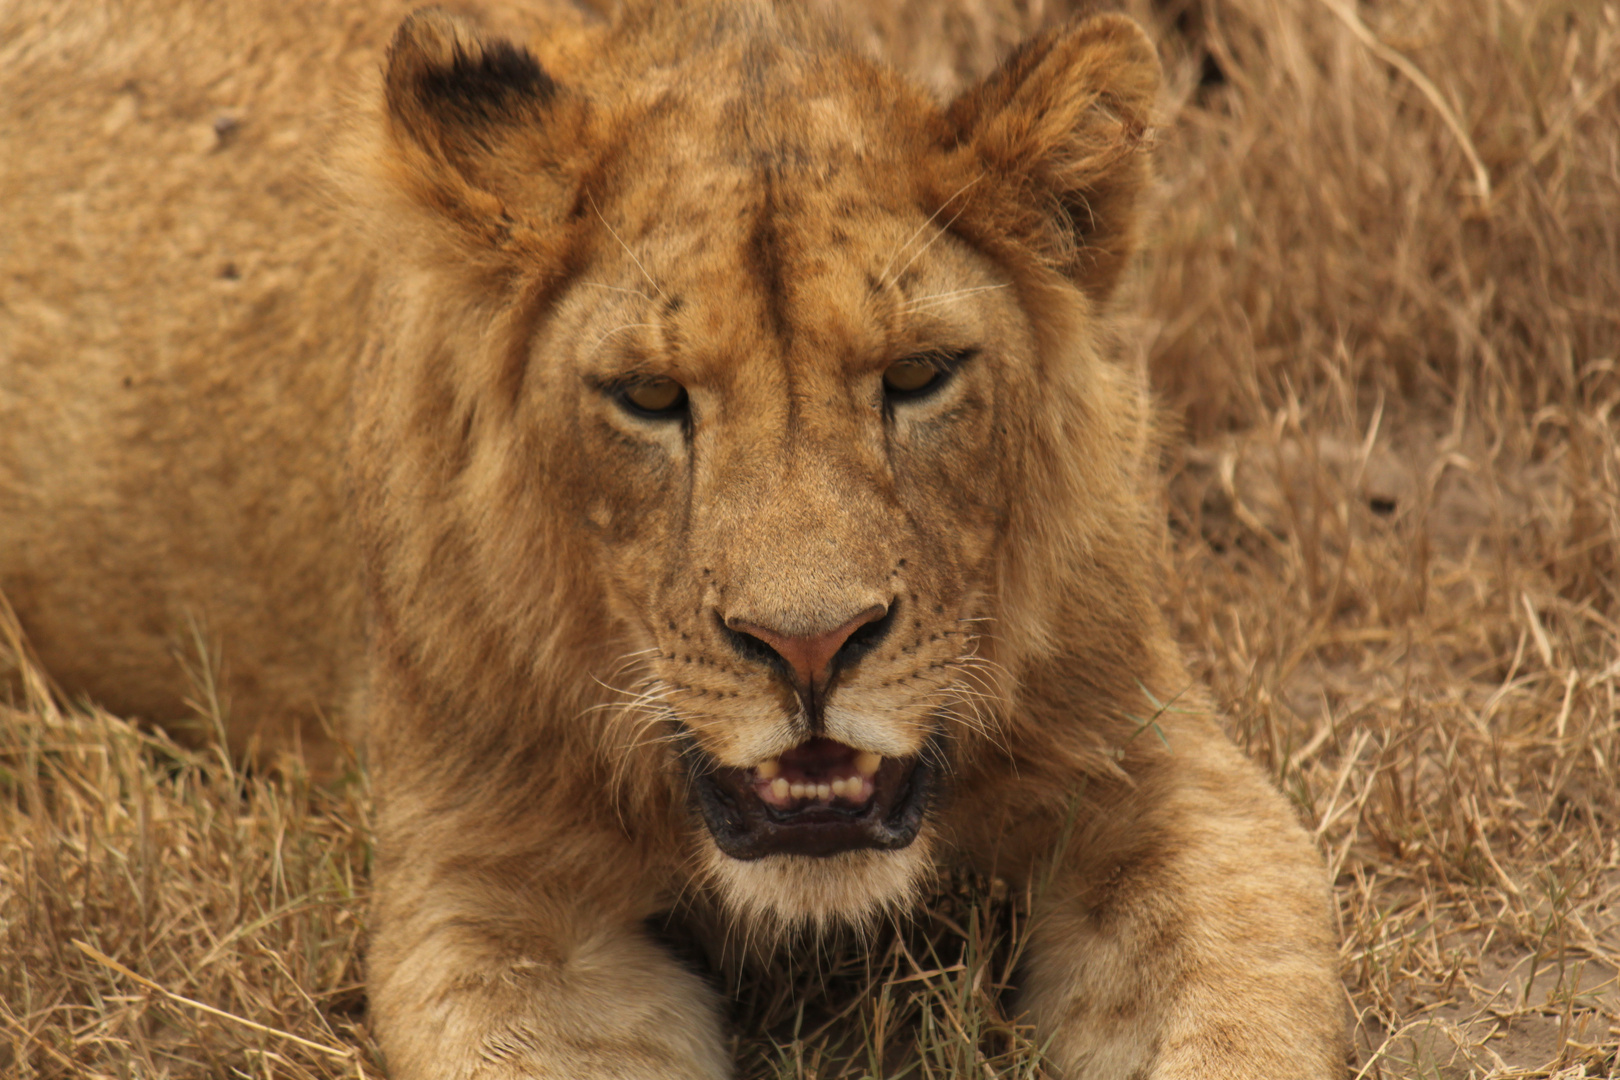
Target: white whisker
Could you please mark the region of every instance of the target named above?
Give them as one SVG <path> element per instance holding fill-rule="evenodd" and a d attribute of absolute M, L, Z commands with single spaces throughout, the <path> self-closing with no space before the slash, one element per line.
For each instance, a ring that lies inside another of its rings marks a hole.
<path fill-rule="evenodd" d="M 948 232 L 950 228 L 966 209 L 965 204 L 945 225 L 937 230 L 933 237 L 916 252 L 896 274 L 896 280 L 903 275 L 906 271 L 912 265 L 930 249 L 934 243 Z"/>
<path fill-rule="evenodd" d="M 667 304 L 671 302 L 640 260 L 631 249 L 607 221 L 591 197 L 590 201 L 593 209 L 604 226 L 629 256 L 647 280 L 654 290 Z"/>
<path fill-rule="evenodd" d="M 641 290 L 591 281 L 583 281 L 579 283 L 584 286 L 625 293 L 640 297 L 650 303 L 655 299 Z"/>
<path fill-rule="evenodd" d="M 595 353 L 608 338 L 625 330 L 638 328 L 661 329 L 657 324 L 645 323 L 627 323 L 614 328 L 601 335 L 581 360 L 588 360 Z"/>
<path fill-rule="evenodd" d="M 892 255 L 879 277 L 880 282 L 891 285 L 890 272 L 896 259 L 921 235 L 948 206 L 984 177 L 982 173 L 961 187 L 939 206 Z M 905 267 L 899 272 L 903 274 Z M 912 263 L 908 261 L 907 268 Z"/>
<path fill-rule="evenodd" d="M 926 295 L 909 300 L 900 310 L 905 313 L 913 313 L 928 307 L 934 307 L 944 302 L 958 297 L 1008 288 L 1008 283 L 994 285 L 973 287 Z"/>

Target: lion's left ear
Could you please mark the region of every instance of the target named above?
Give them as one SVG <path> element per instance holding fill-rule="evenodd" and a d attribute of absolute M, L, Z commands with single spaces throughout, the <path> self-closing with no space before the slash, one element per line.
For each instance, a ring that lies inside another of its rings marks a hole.
<path fill-rule="evenodd" d="M 1136 206 L 1149 177 L 1145 146 L 1162 71 L 1153 47 L 1142 30 L 1128 18 L 1110 13 L 1038 35 L 1016 50 L 997 71 L 954 101 L 948 114 L 962 142 L 972 147 L 986 167 L 1038 201 L 1035 220 L 1005 222 L 1096 300 L 1109 297 L 1134 246 Z"/>

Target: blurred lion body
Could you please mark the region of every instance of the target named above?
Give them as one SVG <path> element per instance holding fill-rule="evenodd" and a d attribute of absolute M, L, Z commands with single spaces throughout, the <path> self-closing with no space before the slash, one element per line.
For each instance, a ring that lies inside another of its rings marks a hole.
<path fill-rule="evenodd" d="M 999 46 L 1038 28 L 1011 6 L 964 5 L 986 27 L 970 45 L 905 32 L 930 5 L 842 12 L 843 38 L 798 9 L 751 2 L 634 7 L 609 23 L 561 6 L 508 13 L 496 27 L 529 51 L 443 15 L 413 16 L 395 38 L 377 104 L 342 109 L 405 9 L 306 2 L 265 12 L 203 4 L 60 14 L 12 34 L 0 61 L 7 113 L 0 193 L 12 244 L 0 256 L 0 578 L 46 667 L 69 689 L 161 722 L 208 686 L 185 671 L 220 654 L 230 741 L 242 753 L 327 755 L 325 724 L 363 717 L 381 794 L 370 1004 L 396 1076 L 725 1076 L 714 993 L 641 930 L 672 910 L 713 937 L 778 937 L 904 910 L 945 864 L 1029 880 L 1055 856 L 1020 993 L 1059 1071 L 1091 1077 L 1330 1077 L 1343 1063 L 1333 950 L 1318 862 L 1285 804 L 1222 734 L 1151 601 L 1155 526 L 1145 396 L 1110 352 L 1102 311 L 1130 251 L 1158 65 L 1141 34 L 1120 18 L 1049 30 L 988 76 Z M 814 736 L 894 759 L 942 758 L 950 783 L 904 849 L 736 860 L 718 850 L 691 808 L 692 760 L 747 771 Z M 725 628 L 758 625 L 807 638 L 869 609 L 895 617 L 816 711 L 800 704 Z M 679 423 L 625 407 L 624 387 L 676 379 L 691 398 Z M 940 368 L 932 398 L 888 394 L 883 367 L 918 356 Z M 360 223 L 327 209 L 313 161 L 334 158 Z M 891 55 L 949 105 L 871 59 Z"/>

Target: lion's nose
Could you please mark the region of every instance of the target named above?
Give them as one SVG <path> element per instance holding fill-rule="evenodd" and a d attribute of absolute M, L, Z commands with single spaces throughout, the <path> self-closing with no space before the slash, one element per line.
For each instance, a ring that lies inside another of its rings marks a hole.
<path fill-rule="evenodd" d="M 737 617 L 726 618 L 723 625 L 731 632 L 733 645 L 746 657 L 782 663 L 801 689 L 810 689 L 827 681 L 836 668 L 853 662 L 880 642 L 887 632 L 892 621 L 889 617 L 893 605 L 874 605 L 832 630 L 807 636 L 792 635 Z"/>

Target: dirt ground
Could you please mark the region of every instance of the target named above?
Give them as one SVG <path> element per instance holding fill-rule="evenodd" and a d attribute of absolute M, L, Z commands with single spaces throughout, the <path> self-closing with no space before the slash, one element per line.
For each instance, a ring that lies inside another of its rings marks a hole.
<path fill-rule="evenodd" d="M 1226 706 L 1235 737 L 1293 799 L 1335 882 L 1357 1078 L 1620 1077 L 1620 192 L 1620 5 L 1600 0 L 1211 0 L 1130 10 L 1154 26 L 1168 69 L 1154 223 L 1123 305 L 1124 337 L 1164 406 L 1165 602 L 1194 666 Z M 192 751 L 55 695 L 34 671 L 28 695 L 0 712 L 0 1075 L 26 1077 L 379 1076 L 381 1065 L 366 1032 L 361 961 L 369 848 L 365 775 L 317 788 L 297 772 L 245 776 L 217 753 Z M 739 1061 L 749 1077 L 1039 1077 L 1039 1049 L 999 995 L 1016 963 L 1026 900 L 997 881 L 951 880 L 915 922 L 886 930 L 870 951 L 829 943 L 733 986 Z M 0 618 L 0 662 L 27 669 L 25 641 Z M 220 715 L 201 677 L 198 715 Z"/>

